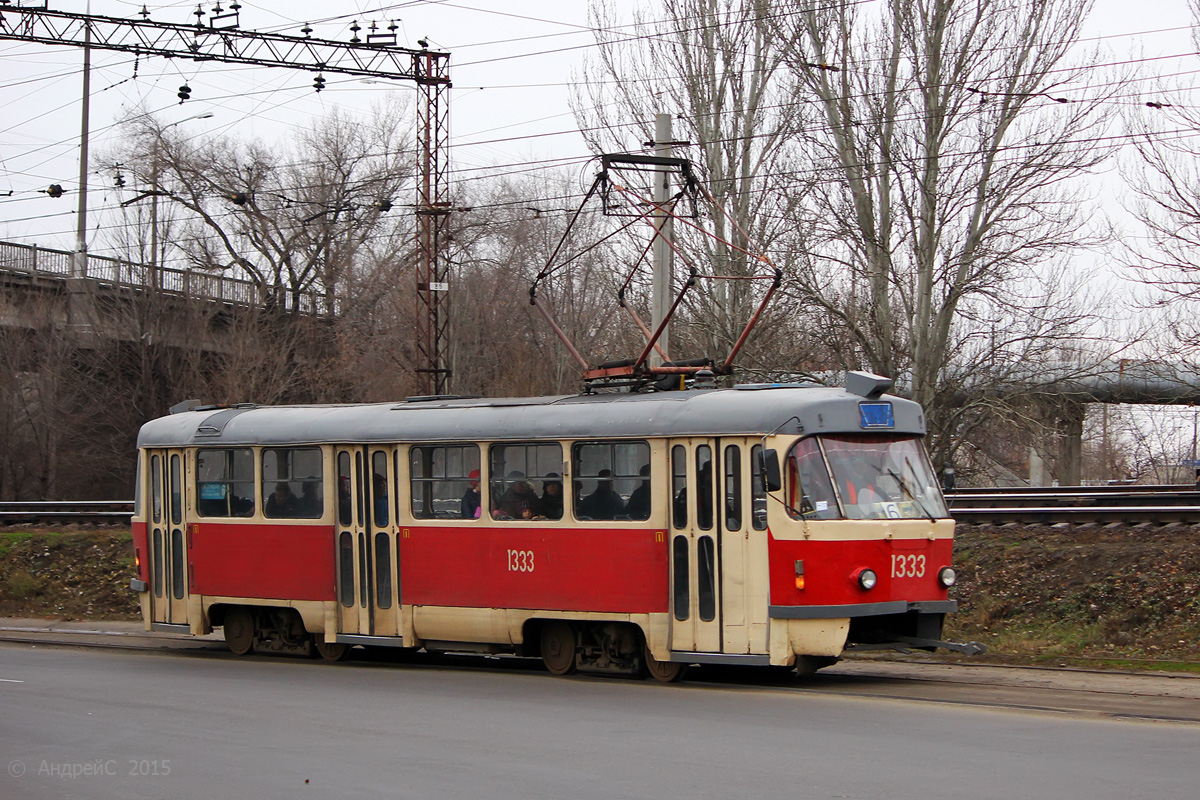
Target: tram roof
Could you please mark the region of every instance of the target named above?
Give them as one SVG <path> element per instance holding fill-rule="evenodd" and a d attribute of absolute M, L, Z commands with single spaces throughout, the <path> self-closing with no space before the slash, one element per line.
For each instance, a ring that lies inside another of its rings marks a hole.
<path fill-rule="evenodd" d="M 891 403 L 895 423 L 886 432 L 921 435 L 926 431 L 923 410 L 913 401 L 890 395 L 869 399 L 841 388 L 750 385 L 725 389 L 632 394 L 603 394 L 516 398 L 437 398 L 373 404 L 211 407 L 177 413 L 148 422 L 139 430 L 138 447 L 178 447 L 194 445 L 289 445 L 301 443 L 483 441 L 542 439 L 641 438 L 664 436 L 710 436 L 853 432 L 865 431 L 859 409 L 861 403 Z"/>

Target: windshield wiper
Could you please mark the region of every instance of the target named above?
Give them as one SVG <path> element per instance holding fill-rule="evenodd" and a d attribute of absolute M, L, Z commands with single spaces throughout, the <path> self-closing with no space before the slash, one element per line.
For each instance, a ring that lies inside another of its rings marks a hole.
<path fill-rule="evenodd" d="M 928 517 L 932 523 L 937 519 L 914 494 L 909 488 L 904 479 L 893 470 L 889 468 L 886 473 L 895 480 L 900 487 L 901 491 L 917 506 L 924 516 Z M 912 465 L 906 457 L 905 462 L 909 469 L 912 470 Z"/>

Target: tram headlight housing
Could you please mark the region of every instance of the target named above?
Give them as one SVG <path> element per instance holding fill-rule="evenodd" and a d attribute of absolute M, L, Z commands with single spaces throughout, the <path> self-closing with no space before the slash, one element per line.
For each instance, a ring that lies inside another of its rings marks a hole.
<path fill-rule="evenodd" d="M 877 585 L 878 579 L 876 573 L 871 568 L 863 568 L 858 570 L 854 577 L 859 587 L 865 591 L 869 591 Z"/>
<path fill-rule="evenodd" d="M 938 573 L 938 580 L 940 585 L 945 588 L 949 588 L 955 584 L 957 579 L 956 571 L 952 568 L 947 566 L 940 569 Z"/>

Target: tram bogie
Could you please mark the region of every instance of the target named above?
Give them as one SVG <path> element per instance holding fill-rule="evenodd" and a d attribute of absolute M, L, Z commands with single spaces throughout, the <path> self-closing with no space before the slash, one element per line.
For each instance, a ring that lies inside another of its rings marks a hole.
<path fill-rule="evenodd" d="M 836 388 L 756 387 L 667 393 L 493 400 L 439 399 L 413 403 L 339 406 L 198 408 L 146 423 L 139 438 L 139 486 L 134 528 L 139 598 L 147 627 L 203 634 L 222 626 L 232 651 L 312 653 L 337 661 L 355 644 L 540 657 L 552 673 L 648 674 L 662 681 L 678 680 L 687 664 L 734 664 L 813 671 L 834 661 L 850 647 L 940 647 L 942 619 L 951 610 L 953 526 L 920 443 L 925 421 L 916 403 L 878 393 L 876 380 L 868 396 Z"/>

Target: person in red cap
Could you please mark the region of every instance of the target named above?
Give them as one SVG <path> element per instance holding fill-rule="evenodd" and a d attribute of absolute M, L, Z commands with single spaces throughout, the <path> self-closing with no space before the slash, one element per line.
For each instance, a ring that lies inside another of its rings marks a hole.
<path fill-rule="evenodd" d="M 481 498 L 480 485 L 480 470 L 476 469 L 469 473 L 468 478 L 470 482 L 469 487 L 463 496 L 461 502 L 461 515 L 463 519 L 477 519 L 480 515 Z"/>

